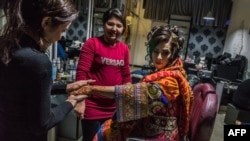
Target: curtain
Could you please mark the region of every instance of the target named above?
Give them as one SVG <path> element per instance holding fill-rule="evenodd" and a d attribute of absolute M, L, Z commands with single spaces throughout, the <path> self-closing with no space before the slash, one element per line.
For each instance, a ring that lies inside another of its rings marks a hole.
<path fill-rule="evenodd" d="M 193 10 L 192 14 L 193 20 L 192 19 L 193 24 L 198 25 L 206 25 L 206 21 L 202 19 L 210 10 L 215 18 L 215 20 L 210 24 L 213 26 L 219 27 L 223 27 L 227 26 L 226 22 L 229 20 L 231 12 L 233 2 L 230 0 L 193 0 Z"/>
<path fill-rule="evenodd" d="M 192 15 L 192 2 L 189 1 L 191 0 L 174 0 L 172 8 L 171 12 L 172 10 L 171 14 L 175 14 L 179 15 L 190 16 Z"/>
<path fill-rule="evenodd" d="M 149 19 L 156 20 L 160 20 L 164 21 L 168 19 L 170 14 L 171 9 L 170 8 L 172 4 L 172 1 L 170 0 L 146 0 L 145 9 L 144 18 Z"/>
<path fill-rule="evenodd" d="M 226 22 L 230 20 L 231 11 L 233 4 L 234 3 L 230 0 L 222 0 L 218 1 L 214 0 L 215 1 L 214 3 L 213 10 L 215 17 L 214 27 L 215 26 L 227 26 L 227 23 Z M 215 8 L 218 7 L 220 8 Z"/>
<path fill-rule="evenodd" d="M 232 0 L 146 0 L 144 18 L 148 19 L 157 20 L 164 20 L 164 21 L 168 20 L 169 16 L 172 14 L 188 16 L 192 16 L 192 24 L 197 25 L 206 25 L 206 21 L 202 19 L 210 10 L 215 18 L 215 19 L 212 24 L 212 26 L 216 26 L 223 27 L 227 26 L 225 21 L 229 20 L 231 12 L 232 4 Z"/>

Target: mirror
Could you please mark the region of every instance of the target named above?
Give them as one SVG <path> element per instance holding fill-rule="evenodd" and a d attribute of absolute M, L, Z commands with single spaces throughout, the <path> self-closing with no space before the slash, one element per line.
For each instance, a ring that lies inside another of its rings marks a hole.
<path fill-rule="evenodd" d="M 170 25 L 174 26 L 176 25 L 179 29 L 179 34 L 180 36 L 184 37 L 185 41 L 183 45 L 183 48 L 180 55 L 181 56 L 183 60 L 185 60 L 187 53 L 187 46 L 189 38 L 189 34 L 191 23 L 191 18 L 190 16 L 174 15 L 170 15 L 169 22 Z"/>

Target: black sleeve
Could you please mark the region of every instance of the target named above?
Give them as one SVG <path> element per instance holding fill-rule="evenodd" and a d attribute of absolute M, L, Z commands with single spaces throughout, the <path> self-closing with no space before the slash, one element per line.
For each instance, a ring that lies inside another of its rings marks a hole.
<path fill-rule="evenodd" d="M 30 90 L 32 91 L 32 96 L 30 96 L 30 99 L 28 103 L 29 105 L 27 106 L 30 114 L 29 117 L 30 124 L 34 124 L 31 127 L 35 130 L 47 130 L 51 128 L 64 119 L 64 118 L 73 108 L 72 104 L 68 102 L 65 102 L 61 103 L 61 105 L 51 108 L 51 100 L 50 98 L 51 94 L 52 82 L 52 78 L 51 74 L 52 72 L 52 68 L 51 63 L 47 56 L 42 56 L 36 55 L 38 56 L 33 57 L 30 64 L 31 69 L 30 75 L 32 82 Z"/>
<path fill-rule="evenodd" d="M 53 84 L 51 92 L 51 95 L 56 95 L 67 94 L 66 89 L 67 84 L 65 83 L 56 83 L 54 84 Z"/>

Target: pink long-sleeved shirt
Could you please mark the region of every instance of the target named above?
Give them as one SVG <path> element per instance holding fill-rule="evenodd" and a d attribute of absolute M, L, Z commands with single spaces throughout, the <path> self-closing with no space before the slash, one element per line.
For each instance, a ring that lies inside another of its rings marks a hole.
<path fill-rule="evenodd" d="M 96 80 L 95 85 L 113 86 L 131 82 L 130 66 L 129 59 L 129 50 L 126 44 L 118 40 L 114 47 L 104 43 L 103 36 L 100 37 L 96 37 L 88 39 L 84 44 L 81 51 L 79 60 L 77 68 L 76 79 L 81 80 L 91 79 Z M 93 95 L 93 97 L 86 99 L 85 104 L 86 102 L 86 107 L 84 117 L 86 119 L 96 119 L 109 118 L 113 115 L 115 108 L 115 103 L 114 99 L 111 99 L 97 95 Z"/>

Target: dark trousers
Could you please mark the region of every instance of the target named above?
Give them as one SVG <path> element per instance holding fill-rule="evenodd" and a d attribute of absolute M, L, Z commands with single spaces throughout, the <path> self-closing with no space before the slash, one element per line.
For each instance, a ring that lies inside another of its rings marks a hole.
<path fill-rule="evenodd" d="M 93 139 L 93 138 L 97 132 L 100 127 L 107 119 L 90 120 L 89 120 L 83 119 L 82 121 L 81 119 L 82 128 L 83 136 L 82 141 L 92 141 Z"/>

